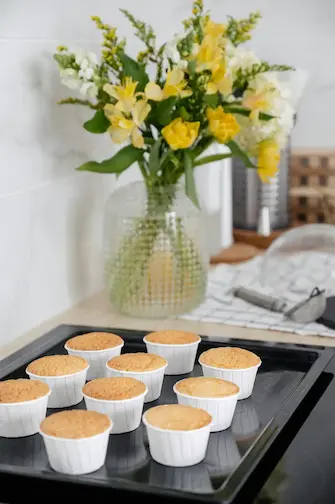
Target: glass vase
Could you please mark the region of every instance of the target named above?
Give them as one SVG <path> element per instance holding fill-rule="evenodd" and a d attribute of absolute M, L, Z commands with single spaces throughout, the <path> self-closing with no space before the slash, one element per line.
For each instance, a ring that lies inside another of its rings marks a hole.
<path fill-rule="evenodd" d="M 104 225 L 104 261 L 106 285 L 111 302 L 122 313 L 140 317 L 167 317 L 187 312 L 193 309 L 201 303 L 205 295 L 209 258 L 205 230 L 204 216 L 185 194 L 183 186 L 175 186 L 148 188 L 143 182 L 135 182 L 118 189 L 111 195 L 106 205 Z"/>

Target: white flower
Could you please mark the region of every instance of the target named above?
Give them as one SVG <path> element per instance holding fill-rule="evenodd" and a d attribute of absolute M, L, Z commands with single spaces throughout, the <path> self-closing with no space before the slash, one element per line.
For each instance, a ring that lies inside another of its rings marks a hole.
<path fill-rule="evenodd" d="M 87 97 L 91 99 L 97 98 L 98 88 L 93 82 L 84 82 L 80 87 L 80 92 L 83 97 Z"/>
<path fill-rule="evenodd" d="M 78 74 L 75 69 L 69 68 L 67 69 L 61 69 L 60 71 L 60 75 L 62 84 L 68 87 L 73 90 L 78 89 L 80 89 L 79 88 L 81 84 L 79 79 L 78 78 Z"/>
<path fill-rule="evenodd" d="M 240 69 L 244 71 L 250 69 L 253 65 L 260 64 L 260 61 L 254 53 L 253 51 L 244 49 L 241 47 L 236 47 L 231 44 L 227 43 L 226 47 L 227 61 L 227 68 L 234 78 L 238 70 Z"/>
<path fill-rule="evenodd" d="M 165 44 L 164 53 L 166 57 L 176 64 L 180 62 L 181 58 L 179 51 L 177 47 L 180 41 L 184 38 L 184 34 L 178 34 L 174 35 L 173 39 Z"/>
<path fill-rule="evenodd" d="M 89 80 L 93 77 L 94 73 L 94 69 L 91 67 L 81 67 L 81 68 L 78 73 L 78 76 L 83 79 L 85 80 Z"/>

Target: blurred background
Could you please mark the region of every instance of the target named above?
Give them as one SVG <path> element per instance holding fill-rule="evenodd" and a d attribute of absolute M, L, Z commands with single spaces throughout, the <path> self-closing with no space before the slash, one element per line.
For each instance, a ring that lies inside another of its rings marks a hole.
<path fill-rule="evenodd" d="M 119 7 L 131 10 L 135 16 L 152 24 L 161 43 L 180 30 L 179 20 L 188 17 L 192 0 L 170 0 L 166 2 L 129 0 L 0 0 L 0 158 L 1 162 L 0 175 L 0 343 L 5 343 L 46 319 L 100 290 L 103 284 L 100 258 L 103 208 L 107 198 L 116 185 L 115 177 L 74 172 L 74 168 L 89 159 L 102 159 L 110 156 L 113 148 L 108 136 L 94 136 L 80 127 L 90 113 L 77 107 L 58 107 L 57 100 L 67 96 L 67 89 L 60 84 L 57 66 L 51 57 L 57 45 L 64 43 L 73 49 L 81 48 L 99 52 L 99 33 L 90 19 L 90 15 L 98 15 L 107 23 L 117 26 L 120 32 L 128 38 L 128 51 L 134 56 L 141 49 L 128 22 L 119 11 Z M 334 148 L 335 70 L 333 63 L 333 49 L 335 45 L 335 3 L 329 0 L 207 0 L 206 5 L 211 10 L 214 21 L 223 22 L 227 13 L 242 18 L 258 8 L 263 16 L 250 45 L 261 58 L 302 68 L 309 73 L 309 79 L 299 107 L 298 121 L 292 136 L 292 147 L 295 152 Z M 122 184 L 137 178 L 136 170 L 129 170 L 117 183 Z"/>

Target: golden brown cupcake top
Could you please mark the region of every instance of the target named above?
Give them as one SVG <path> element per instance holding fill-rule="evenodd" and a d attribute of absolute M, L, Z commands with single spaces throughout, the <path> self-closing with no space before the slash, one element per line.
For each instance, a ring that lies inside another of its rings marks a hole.
<path fill-rule="evenodd" d="M 61 376 L 65 375 L 72 374 L 82 371 L 88 367 L 88 362 L 83 358 L 78 356 L 62 355 L 54 355 L 50 356 L 46 356 L 38 359 L 30 363 L 27 368 L 27 372 L 40 376 Z"/>
<path fill-rule="evenodd" d="M 237 394 L 239 391 L 239 387 L 235 384 L 229 381 L 214 377 L 190 377 L 178 382 L 175 387 L 178 392 L 188 395 L 196 397 L 219 398 L 225 397 Z"/>
<path fill-rule="evenodd" d="M 150 333 L 144 338 L 149 342 L 153 343 L 157 343 L 169 345 L 169 344 L 174 345 L 190 344 L 191 343 L 200 342 L 200 337 L 196 334 L 191 332 L 174 330 L 166 330 L 164 331 L 159 331 Z"/>
<path fill-rule="evenodd" d="M 52 414 L 42 421 L 40 428 L 43 433 L 52 436 L 62 438 L 77 439 L 91 437 L 106 431 L 111 425 L 111 421 L 108 416 L 95 411 L 77 410 L 68 410 Z"/>
<path fill-rule="evenodd" d="M 219 347 L 217 348 L 213 348 L 205 352 L 200 355 L 199 362 L 206 365 L 219 368 L 236 369 L 242 369 L 252 367 L 260 364 L 261 362 L 260 358 L 255 354 L 245 349 L 234 347 Z"/>
<path fill-rule="evenodd" d="M 100 378 L 94 379 L 86 384 L 83 388 L 83 393 L 88 396 L 96 399 L 109 400 L 121 400 L 133 398 L 142 394 L 147 390 L 145 384 L 138 380 L 130 377 L 108 377 L 106 378 Z"/>
<path fill-rule="evenodd" d="M 143 353 L 140 352 L 136 353 L 129 353 L 114 357 L 110 360 L 109 360 L 107 364 L 110 368 L 122 371 L 139 372 L 153 371 L 161 368 L 167 365 L 167 361 L 160 356 L 148 353 Z"/>
<path fill-rule="evenodd" d="M 37 380 L 23 379 L 12 379 L 0 382 L 0 403 L 17 403 L 21 402 L 34 400 L 44 396 L 48 394 L 50 390 L 49 386 L 45 383 L 41 381 Z"/>
<path fill-rule="evenodd" d="M 147 422 L 156 427 L 168 430 L 193 430 L 201 428 L 211 423 L 212 419 L 211 415 L 202 409 L 184 405 L 176 404 L 168 404 L 154 407 L 148 410 L 145 415 Z"/>
<path fill-rule="evenodd" d="M 123 344 L 123 339 L 119 336 L 112 333 L 104 332 L 92 332 L 89 333 L 73 337 L 66 342 L 66 346 L 73 350 L 86 351 L 96 351 L 109 349 Z"/>

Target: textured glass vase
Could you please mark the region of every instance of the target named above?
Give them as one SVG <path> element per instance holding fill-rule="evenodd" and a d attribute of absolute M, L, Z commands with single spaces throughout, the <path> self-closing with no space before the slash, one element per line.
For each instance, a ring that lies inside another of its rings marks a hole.
<path fill-rule="evenodd" d="M 106 206 L 104 228 L 104 258 L 106 285 L 111 302 L 120 312 L 141 317 L 167 317 L 187 312 L 202 302 L 206 288 L 209 256 L 207 250 L 206 232 L 203 214 L 186 195 L 183 186 L 159 187 L 148 189 L 144 183 L 135 182 L 117 189 L 110 197 Z"/>

